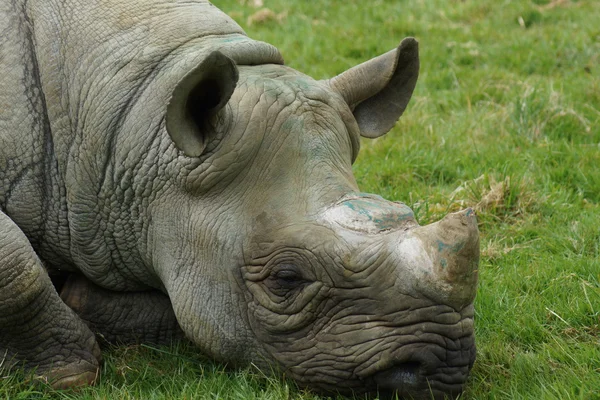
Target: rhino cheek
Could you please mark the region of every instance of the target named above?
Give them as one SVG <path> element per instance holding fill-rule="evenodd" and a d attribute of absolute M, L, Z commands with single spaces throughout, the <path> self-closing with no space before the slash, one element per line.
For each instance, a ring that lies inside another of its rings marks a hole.
<path fill-rule="evenodd" d="M 232 259 L 227 255 L 236 254 L 232 249 L 236 247 L 238 236 L 223 233 L 230 232 L 223 224 L 208 218 L 215 210 L 211 207 L 186 198 L 181 195 L 171 197 L 169 201 L 153 204 L 153 216 L 147 238 L 153 250 L 149 257 L 157 275 L 163 284 L 165 292 L 169 295 L 177 320 L 188 339 L 198 346 L 203 353 L 215 359 L 234 365 L 246 366 L 253 358 L 260 357 L 254 350 L 260 348 L 249 330 L 245 313 L 245 297 L 235 276 L 231 271 Z M 198 227 L 205 220 L 213 221 L 210 231 L 199 231 Z"/>
<path fill-rule="evenodd" d="M 188 338 L 205 354 L 217 360 L 236 366 L 244 366 L 254 359 L 262 357 L 258 353 L 260 348 L 251 334 L 241 312 L 243 308 L 243 296 L 231 286 L 231 282 L 215 281 L 204 278 L 200 283 L 197 279 L 183 278 L 180 285 L 173 285 L 168 289 L 178 322 Z"/>

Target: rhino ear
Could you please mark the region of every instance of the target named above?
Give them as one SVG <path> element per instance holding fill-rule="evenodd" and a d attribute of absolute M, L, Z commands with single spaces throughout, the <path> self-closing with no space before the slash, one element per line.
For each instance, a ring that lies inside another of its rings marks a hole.
<path fill-rule="evenodd" d="M 167 107 L 166 120 L 166 129 L 176 146 L 188 156 L 197 157 L 201 155 L 214 131 L 209 119 L 225 106 L 235 89 L 238 79 L 238 70 L 233 60 L 219 52 L 215 51 L 210 54 L 195 68 L 183 77 L 174 90 Z"/>
<path fill-rule="evenodd" d="M 401 43 L 398 48 L 350 69 L 333 78 L 328 81 L 329 85 L 342 96 L 353 111 L 363 137 L 374 138 L 381 136 L 388 132 L 403 113 L 411 97 L 417 81 L 419 70 L 418 42 L 413 38 L 406 38 Z"/>

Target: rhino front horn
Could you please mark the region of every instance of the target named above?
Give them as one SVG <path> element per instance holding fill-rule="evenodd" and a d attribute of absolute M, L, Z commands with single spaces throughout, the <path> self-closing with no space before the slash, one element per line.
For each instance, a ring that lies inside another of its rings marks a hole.
<path fill-rule="evenodd" d="M 450 214 L 436 223 L 417 228 L 413 231 L 414 235 L 420 239 L 431 262 L 426 271 L 420 271 L 424 286 L 421 288 L 432 298 L 459 310 L 472 303 L 475 297 L 478 277 L 478 269 L 480 252 L 479 245 L 479 235 L 476 216 L 471 208 L 459 212 Z"/>

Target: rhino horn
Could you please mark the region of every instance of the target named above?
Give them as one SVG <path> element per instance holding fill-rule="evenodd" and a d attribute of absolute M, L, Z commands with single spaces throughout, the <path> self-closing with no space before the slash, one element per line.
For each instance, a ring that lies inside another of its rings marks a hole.
<path fill-rule="evenodd" d="M 363 137 L 374 138 L 384 135 L 390 130 L 405 110 L 415 88 L 419 72 L 419 65 L 418 42 L 413 38 L 405 38 L 401 43 L 398 48 L 354 67 L 327 81 L 332 89 L 340 94 L 353 111 Z"/>
<path fill-rule="evenodd" d="M 226 105 L 234 91 L 239 77 L 238 70 L 234 61 L 220 52 L 216 51 L 211 53 L 196 67 L 185 75 L 176 86 L 167 107 L 166 120 L 166 129 L 176 146 L 188 156 L 197 157 L 202 154 L 213 130 L 209 123 L 209 119 Z"/>
<path fill-rule="evenodd" d="M 417 228 L 413 231 L 414 235 L 420 238 L 431 261 L 431 269 L 425 276 L 427 282 L 423 288 L 427 293 L 429 297 L 449 305 L 458 310 L 472 303 L 475 297 L 478 275 L 479 253 L 479 235 L 476 216 L 471 208 L 447 215 L 444 219 L 432 224 Z"/>

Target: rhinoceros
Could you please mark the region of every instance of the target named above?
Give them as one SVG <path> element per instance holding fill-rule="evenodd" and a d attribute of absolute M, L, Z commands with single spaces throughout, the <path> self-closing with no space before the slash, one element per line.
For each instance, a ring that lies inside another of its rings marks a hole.
<path fill-rule="evenodd" d="M 420 226 L 409 206 L 360 191 L 351 171 L 362 137 L 375 138 L 387 133 L 406 109 L 419 72 L 418 43 L 406 37 L 397 48 L 326 80 L 315 80 L 285 65 L 280 52 L 270 44 L 248 38 L 240 26 L 206 0 L 0 0 L 0 315 L 0 355 L 2 366 L 19 365 L 60 388 L 91 384 L 97 379 L 101 357 L 98 341 L 167 343 L 185 336 L 204 354 L 235 367 L 253 364 L 270 371 L 280 371 L 303 386 L 321 392 L 386 393 L 417 397 L 441 397 L 460 393 L 475 358 L 473 317 L 479 254 L 479 236 L 475 214 L 469 209 L 450 214 L 437 223 Z"/>

